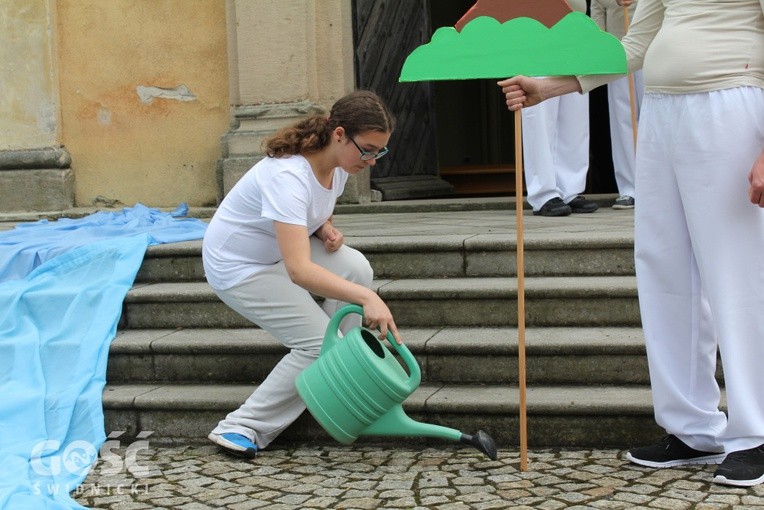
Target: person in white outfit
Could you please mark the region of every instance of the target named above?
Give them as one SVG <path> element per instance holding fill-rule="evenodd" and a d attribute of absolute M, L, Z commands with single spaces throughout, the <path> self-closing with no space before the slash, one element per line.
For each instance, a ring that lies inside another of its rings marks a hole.
<path fill-rule="evenodd" d="M 586 179 L 589 166 L 589 104 L 588 95 L 568 94 L 550 100 L 522 111 L 524 170 L 528 202 L 532 207 L 534 215 L 551 216 L 566 216 L 572 213 L 588 213 L 596 211 L 598 207 L 596 203 L 585 199 L 581 194 L 586 186 Z M 571 7 L 581 12 L 587 12 L 586 0 L 567 0 Z"/>
<path fill-rule="evenodd" d="M 645 88 L 638 137 L 636 166 L 635 257 L 640 307 L 647 350 L 656 422 L 668 433 L 659 444 L 629 450 L 626 458 L 637 464 L 659 468 L 691 464 L 720 463 L 713 476 L 714 483 L 749 487 L 764 482 L 764 275 L 761 260 L 764 249 L 764 0 L 640 0 L 627 35 L 623 39 L 630 72 L 644 67 Z M 511 111 L 547 98 L 576 91 L 587 91 L 616 77 L 559 77 L 541 80 L 519 76 L 499 82 Z M 715 379 L 717 347 L 723 363 L 727 413 L 719 409 L 721 391 Z"/>
<path fill-rule="evenodd" d="M 609 113 L 611 148 L 615 177 L 619 195 L 612 207 L 616 209 L 633 209 L 635 201 L 635 159 L 634 126 L 632 120 L 632 90 L 634 98 L 634 117 L 638 118 L 643 94 L 643 78 L 641 69 L 607 84 L 607 90 Z M 591 0 L 591 16 L 600 28 L 612 34 L 620 40 L 625 36 L 627 19 L 633 20 L 637 0 Z"/>
<path fill-rule="evenodd" d="M 368 91 L 356 91 L 338 100 L 333 106 L 329 115 L 313 115 L 278 132 L 264 143 L 267 155 L 243 176 L 223 200 L 210 222 L 203 241 L 203 264 L 208 283 L 224 303 L 271 334 L 290 350 L 241 407 L 227 415 L 209 435 L 209 439 L 230 453 L 252 459 L 306 409 L 295 387 L 296 376 L 317 358 L 330 317 L 346 302 L 362 305 L 364 323 L 371 328 L 378 328 L 383 339 L 390 330 L 397 342 L 401 340 L 390 310 L 372 289 L 373 270 L 361 252 L 344 245 L 344 236 L 332 223 L 332 212 L 349 176 L 357 174 L 388 152 L 387 146 L 394 123 L 392 115 L 377 95 Z M 360 317 L 354 316 L 343 322 L 342 330 L 360 325 Z M 325 297 L 319 305 L 313 295 Z"/>

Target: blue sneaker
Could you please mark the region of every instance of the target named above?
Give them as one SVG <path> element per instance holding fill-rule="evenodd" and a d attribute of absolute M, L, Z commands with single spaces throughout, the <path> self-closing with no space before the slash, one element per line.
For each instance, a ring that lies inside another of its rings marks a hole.
<path fill-rule="evenodd" d="M 225 451 L 231 454 L 249 459 L 256 458 L 258 451 L 258 446 L 243 435 L 235 433 L 225 433 L 221 434 L 211 433 L 207 436 L 211 441 L 219 446 Z"/>

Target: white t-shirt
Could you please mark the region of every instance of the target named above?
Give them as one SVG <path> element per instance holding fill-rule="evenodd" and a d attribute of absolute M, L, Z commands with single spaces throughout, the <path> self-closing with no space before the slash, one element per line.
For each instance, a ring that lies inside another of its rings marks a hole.
<path fill-rule="evenodd" d="M 226 290 L 268 266 L 279 262 L 282 258 L 275 235 L 273 221 L 305 226 L 310 236 L 331 217 L 338 197 L 342 194 L 349 175 L 339 166 L 334 171 L 331 189 L 324 188 L 317 180 L 308 161 L 301 155 L 282 158 L 265 158 L 248 171 L 229 192 L 216 211 L 205 233 L 202 252 L 205 275 L 210 285 L 217 290 Z"/>

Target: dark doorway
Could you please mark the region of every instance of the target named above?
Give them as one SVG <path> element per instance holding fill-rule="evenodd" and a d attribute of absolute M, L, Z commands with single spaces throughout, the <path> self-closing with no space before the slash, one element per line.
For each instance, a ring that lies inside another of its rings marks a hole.
<path fill-rule="evenodd" d="M 514 115 L 506 109 L 503 98 L 495 80 L 466 80 L 433 82 L 433 92 L 439 154 L 439 167 L 440 175 L 455 186 L 455 194 L 462 196 L 497 195 L 513 193 L 515 188 L 514 167 L 515 156 L 514 143 Z M 453 26 L 474 4 L 475 0 L 431 0 L 431 23 L 434 29 L 445 26 Z"/>
<path fill-rule="evenodd" d="M 443 26 L 453 26 L 476 0 L 355 0 L 353 10 L 357 87 L 374 90 L 384 98 L 396 116 L 398 125 L 390 140 L 391 154 L 377 163 L 372 172 L 372 186 L 383 192 L 384 199 L 448 196 L 496 196 L 514 194 L 514 114 L 508 112 L 495 80 L 472 80 L 423 83 L 398 83 L 400 70 L 406 58 L 417 46 L 429 42 L 434 30 Z M 610 148 L 607 96 L 603 87 L 590 93 L 590 167 L 586 193 L 608 193 L 616 191 Z"/>
<path fill-rule="evenodd" d="M 441 196 L 451 196 L 453 187 L 438 177 L 438 161 L 435 120 L 431 84 L 426 82 L 416 83 L 399 83 L 398 78 L 405 59 L 416 47 L 429 41 L 432 34 L 428 0 L 355 0 L 353 4 L 356 82 L 358 88 L 373 90 L 383 98 L 396 117 L 397 126 L 390 139 L 390 155 L 379 160 L 373 168 L 371 178 L 372 187 L 382 192 L 384 200 Z"/>

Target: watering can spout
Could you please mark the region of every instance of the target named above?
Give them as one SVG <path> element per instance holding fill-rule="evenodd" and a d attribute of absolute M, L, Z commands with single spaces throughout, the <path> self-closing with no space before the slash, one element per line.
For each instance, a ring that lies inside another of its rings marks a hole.
<path fill-rule="evenodd" d="M 492 437 L 487 434 L 483 430 L 479 430 L 475 435 L 462 434 L 460 441 L 463 443 L 471 445 L 486 455 L 493 460 L 497 460 L 497 448 Z"/>
<path fill-rule="evenodd" d="M 488 434 L 481 430 L 474 435 L 465 434 L 455 429 L 416 421 L 410 418 L 405 412 L 400 404 L 392 407 L 376 421 L 363 430 L 362 435 L 395 436 L 413 436 L 430 437 L 458 441 L 473 446 L 493 460 L 497 460 L 497 449 L 494 441 Z"/>

